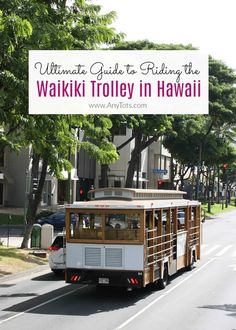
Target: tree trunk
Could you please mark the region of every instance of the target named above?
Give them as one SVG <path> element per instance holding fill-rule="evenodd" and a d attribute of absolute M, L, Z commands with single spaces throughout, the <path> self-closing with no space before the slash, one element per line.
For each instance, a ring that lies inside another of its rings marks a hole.
<path fill-rule="evenodd" d="M 170 166 L 170 189 L 174 189 L 174 180 L 175 176 L 174 167 L 173 157 L 171 153 Z"/>
<path fill-rule="evenodd" d="M 143 150 L 142 147 L 142 133 L 138 132 L 135 135 L 135 144 L 134 148 L 131 153 L 131 159 L 130 159 L 128 168 L 127 173 L 125 188 L 132 188 L 133 184 L 133 179 L 135 171 L 136 169 L 137 171 L 137 178 L 138 180 L 139 176 L 138 172 L 140 167 L 139 165 L 141 151 Z M 137 182 L 136 187 L 138 187 L 138 183 Z"/>
<path fill-rule="evenodd" d="M 195 199 L 197 200 L 199 199 L 200 183 L 200 179 L 201 173 L 200 168 L 202 165 L 202 148 L 203 144 L 200 140 L 199 149 L 198 161 L 197 168 L 196 184 L 195 191 Z"/>
<path fill-rule="evenodd" d="M 127 188 L 132 188 L 133 184 L 133 180 L 134 174 L 136 167 L 136 158 L 137 156 L 136 151 L 134 148 L 131 154 L 131 157 L 128 168 L 127 173 L 126 181 L 125 186 Z"/>
<path fill-rule="evenodd" d="M 101 167 L 101 182 L 99 186 L 99 187 L 104 188 L 108 187 L 108 175 L 109 165 L 107 164 L 102 164 Z"/>
<path fill-rule="evenodd" d="M 28 206 L 26 216 L 26 226 L 21 248 L 28 248 L 29 242 L 31 235 L 32 229 L 35 222 L 36 215 L 39 204 L 40 204 L 43 188 L 45 181 L 47 171 L 48 161 L 46 157 L 43 161 L 42 168 L 40 176 L 38 183 L 37 189 L 34 193 L 32 186 L 30 192 L 28 199 Z M 34 178 L 38 178 L 39 167 L 39 163 L 40 159 L 39 155 L 34 154 L 32 163 L 31 180 Z"/>
<path fill-rule="evenodd" d="M 154 142 L 158 140 L 159 136 L 159 135 L 152 136 L 151 138 L 146 138 L 142 136 L 142 131 L 141 133 L 138 129 L 134 134 L 135 140 L 135 145 L 133 150 L 131 153 L 131 158 L 129 162 L 125 186 L 127 188 L 131 188 L 133 184 L 133 180 L 134 174 L 137 169 L 142 168 L 139 166 L 137 166 L 139 161 L 140 161 L 141 152 Z M 138 173 L 137 176 L 138 178 Z"/>
<path fill-rule="evenodd" d="M 101 181 L 99 185 L 100 188 L 104 188 L 108 187 L 108 177 L 109 165 L 107 164 L 101 164 Z M 123 143 L 117 147 L 116 148 L 117 152 L 123 148 L 134 139 L 134 137 L 133 135 L 129 138 Z M 114 134 L 112 137 L 112 143 L 114 140 Z"/>

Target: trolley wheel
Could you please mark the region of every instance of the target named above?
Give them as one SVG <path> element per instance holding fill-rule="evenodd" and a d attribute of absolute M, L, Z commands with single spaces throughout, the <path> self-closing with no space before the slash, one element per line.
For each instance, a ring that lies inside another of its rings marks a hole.
<path fill-rule="evenodd" d="M 164 289 L 167 285 L 169 280 L 168 269 L 167 265 L 164 266 L 163 278 L 159 279 L 157 283 L 159 288 L 162 289 Z"/>
<path fill-rule="evenodd" d="M 192 261 L 186 268 L 187 271 L 192 271 L 194 267 L 194 263 Z"/>

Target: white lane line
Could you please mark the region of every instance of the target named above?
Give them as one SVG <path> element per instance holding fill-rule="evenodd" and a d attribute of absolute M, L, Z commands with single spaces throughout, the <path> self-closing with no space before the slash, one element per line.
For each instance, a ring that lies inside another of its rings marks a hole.
<path fill-rule="evenodd" d="M 236 271 L 236 264 L 234 265 L 230 265 L 228 266 L 233 268 L 231 269 L 234 271 Z"/>
<path fill-rule="evenodd" d="M 230 249 L 233 245 L 229 245 L 227 246 L 216 254 L 215 256 L 218 257 L 223 255 L 226 251 Z"/>
<path fill-rule="evenodd" d="M 203 253 L 201 254 L 204 256 L 208 255 L 212 252 L 219 248 L 221 246 L 218 244 L 216 245 L 210 249 Z"/>
<path fill-rule="evenodd" d="M 232 257 L 236 257 L 236 251 L 234 251 L 232 255 Z"/>
<path fill-rule="evenodd" d="M 44 302 L 40 304 L 25 310 L 25 311 L 18 313 L 12 316 L 1 321 L 0 320 L 0 325 L 5 322 L 9 321 L 18 317 L 24 314 L 32 311 L 47 304 L 57 300 L 68 295 L 73 293 L 77 291 L 86 287 L 88 286 L 86 284 L 85 286 L 77 288 L 71 291 L 64 294 L 62 294 L 58 296 Z"/>
<path fill-rule="evenodd" d="M 164 298 L 181 285 L 203 269 L 215 260 L 215 258 L 212 258 L 202 266 L 199 268 L 195 270 L 187 277 L 177 284 L 167 291 L 165 291 L 162 295 L 158 297 L 138 312 L 128 319 L 123 323 L 116 328 L 114 329 L 117 330 L 122 329 L 125 327 L 135 319 L 142 314 L 153 305 Z"/>

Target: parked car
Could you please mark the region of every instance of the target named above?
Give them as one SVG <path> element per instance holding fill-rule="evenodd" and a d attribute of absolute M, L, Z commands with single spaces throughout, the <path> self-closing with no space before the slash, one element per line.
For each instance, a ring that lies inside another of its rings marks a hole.
<path fill-rule="evenodd" d="M 62 234 L 56 236 L 51 246 L 48 248 L 49 252 L 49 265 L 52 271 L 57 275 L 59 275 L 63 273 L 65 269 L 66 253 L 65 245 L 64 241 L 64 237 Z"/>
<path fill-rule="evenodd" d="M 49 224 L 53 225 L 55 230 L 60 231 L 62 231 L 65 226 L 65 213 L 63 212 L 57 212 L 45 217 L 38 219 L 37 223 L 41 225 L 48 224 Z M 72 225 L 74 221 L 75 223 L 75 219 L 73 218 L 72 218 Z"/>

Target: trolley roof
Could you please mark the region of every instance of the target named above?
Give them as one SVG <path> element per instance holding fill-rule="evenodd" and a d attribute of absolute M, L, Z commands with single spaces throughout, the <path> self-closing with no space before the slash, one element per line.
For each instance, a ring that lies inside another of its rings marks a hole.
<path fill-rule="evenodd" d="M 192 201 L 182 198 L 185 192 L 169 190 L 141 189 L 117 188 L 102 188 L 98 189 L 90 190 L 90 194 L 93 199 L 89 201 L 83 202 L 76 202 L 71 205 L 67 205 L 66 208 L 93 209 L 156 209 L 161 208 L 180 207 L 184 207 L 192 205 L 197 205 L 201 204 L 197 201 Z"/>
<path fill-rule="evenodd" d="M 89 194 L 91 198 L 96 200 L 101 199 L 118 199 L 133 200 L 158 199 L 158 200 L 163 199 L 181 199 L 186 193 L 187 192 L 171 190 L 148 189 L 144 189 L 124 188 L 100 188 L 98 189 L 91 190 L 90 189 Z"/>

